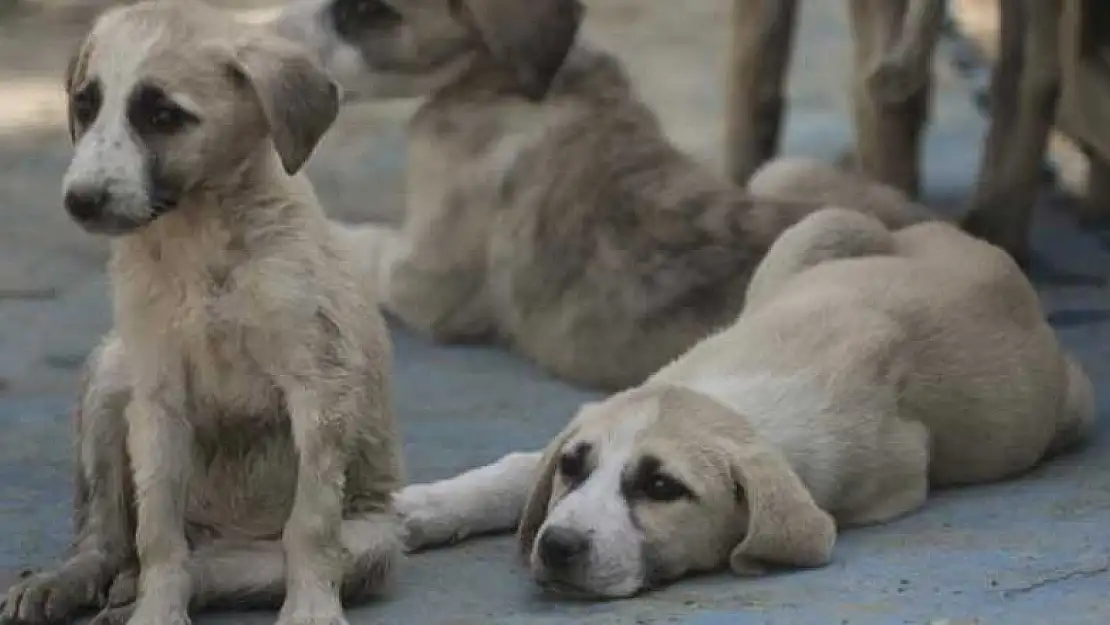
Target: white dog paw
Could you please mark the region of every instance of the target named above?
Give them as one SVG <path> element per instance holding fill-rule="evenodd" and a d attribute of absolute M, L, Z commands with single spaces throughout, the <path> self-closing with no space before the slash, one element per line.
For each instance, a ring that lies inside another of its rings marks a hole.
<path fill-rule="evenodd" d="M 165 609 L 159 606 L 146 607 L 140 603 L 136 608 L 130 619 L 127 621 L 127 625 L 191 625 L 191 622 L 185 610 L 175 609 Z"/>
<path fill-rule="evenodd" d="M 430 547 L 454 543 L 466 537 L 469 533 L 467 529 L 451 512 L 451 507 L 446 505 L 442 497 L 438 497 L 432 492 L 410 488 L 395 499 L 395 506 L 404 526 L 406 547 L 409 551 Z"/>
<path fill-rule="evenodd" d="M 311 590 L 305 589 L 295 594 L 290 594 L 283 605 L 277 621 L 277 625 L 348 625 L 338 596 L 332 593 L 321 590 Z"/>

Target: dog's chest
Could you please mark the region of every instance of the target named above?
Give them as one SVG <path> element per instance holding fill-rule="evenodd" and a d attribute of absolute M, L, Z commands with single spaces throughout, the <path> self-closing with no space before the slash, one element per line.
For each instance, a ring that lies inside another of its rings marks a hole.
<path fill-rule="evenodd" d="M 198 259 L 195 264 L 177 263 L 131 271 L 117 286 L 117 320 L 130 352 L 140 354 L 140 365 L 152 372 L 173 372 L 182 377 L 183 390 L 194 408 L 194 418 L 201 420 L 206 415 L 260 415 L 274 413 L 280 408 L 279 396 L 269 371 L 273 364 L 272 334 L 274 319 L 267 319 L 263 302 L 256 302 L 246 285 L 239 284 L 233 272 L 218 260 Z"/>

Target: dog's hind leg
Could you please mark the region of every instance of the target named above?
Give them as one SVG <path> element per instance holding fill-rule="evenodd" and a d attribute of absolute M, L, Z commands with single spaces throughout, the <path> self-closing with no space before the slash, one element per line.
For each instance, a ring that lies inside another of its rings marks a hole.
<path fill-rule="evenodd" d="M 70 620 L 80 611 L 103 606 L 105 592 L 114 579 L 134 558 L 132 491 L 126 447 L 126 426 L 122 413 L 131 397 L 124 368 L 124 355 L 121 343 L 110 338 L 90 356 L 78 406 L 75 412 L 76 447 L 75 540 L 70 557 L 57 569 L 28 576 L 10 589 L 0 613 L 0 621 L 27 624 L 63 622 Z"/>
<path fill-rule="evenodd" d="M 491 464 L 476 468 L 451 478 L 431 483 L 407 486 L 395 495 L 394 504 L 403 520 L 406 533 L 406 546 L 410 551 L 459 541 L 467 536 L 512 531 L 516 529 L 522 511 L 535 479 L 542 452 L 529 453 L 512 453 Z"/>
<path fill-rule="evenodd" d="M 878 219 L 856 211 L 834 207 L 818 210 L 783 232 L 771 247 L 754 272 L 746 295 L 745 310 L 750 309 L 769 296 L 782 284 L 791 277 L 822 262 L 836 259 L 893 253 L 894 243 L 890 232 Z"/>

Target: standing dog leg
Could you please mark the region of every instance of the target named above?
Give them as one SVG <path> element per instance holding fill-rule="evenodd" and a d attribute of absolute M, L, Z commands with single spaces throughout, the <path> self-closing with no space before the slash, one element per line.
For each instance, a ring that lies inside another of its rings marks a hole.
<path fill-rule="evenodd" d="M 854 56 L 852 85 L 854 119 L 857 136 L 855 156 L 859 167 L 872 178 L 900 189 L 915 198 L 919 191 L 920 140 L 928 114 L 931 91 L 931 80 L 927 73 L 920 81 L 921 86 L 899 101 L 890 101 L 884 97 L 886 81 L 875 79 L 875 68 L 879 67 L 892 49 L 897 49 L 905 22 L 909 0 L 849 0 L 855 52 Z"/>
<path fill-rule="evenodd" d="M 110 583 L 134 557 L 133 526 L 131 503 L 132 492 L 126 446 L 126 428 L 123 413 L 131 395 L 123 367 L 124 356 L 119 342 L 110 340 L 91 354 L 75 418 L 76 442 L 75 541 L 71 557 L 58 569 L 28 577 L 10 589 L 0 613 L 0 620 L 18 623 L 35 624 L 70 620 L 79 611 L 100 606 Z"/>
<path fill-rule="evenodd" d="M 777 153 L 784 113 L 784 92 L 786 75 L 792 55 L 797 0 L 733 0 L 729 70 L 727 83 L 726 148 L 727 170 L 733 181 L 743 186 L 753 172 Z"/>
<path fill-rule="evenodd" d="M 1027 265 L 1029 250 L 1029 226 L 1041 179 L 1041 169 L 1049 133 L 1054 122 L 1060 87 L 1059 28 L 1062 9 L 1058 0 L 1015 0 L 1001 3 L 1001 37 L 999 58 L 992 77 L 990 110 L 991 120 L 980 168 L 979 178 L 972 206 L 963 223 L 967 231 L 1005 249 L 1021 264 Z"/>

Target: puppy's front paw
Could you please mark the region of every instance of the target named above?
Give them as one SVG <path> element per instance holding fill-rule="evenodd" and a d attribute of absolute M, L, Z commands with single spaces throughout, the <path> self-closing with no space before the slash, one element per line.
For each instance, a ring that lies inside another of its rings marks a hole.
<path fill-rule="evenodd" d="M 126 625 L 192 625 L 185 609 L 170 608 L 151 601 L 144 602 L 140 600 Z"/>
<path fill-rule="evenodd" d="M 277 620 L 277 625 L 349 625 L 343 614 L 342 608 L 337 598 L 318 596 L 305 599 L 286 601 Z"/>
<path fill-rule="evenodd" d="M 405 489 L 394 498 L 395 509 L 402 521 L 405 535 L 405 546 L 408 551 L 454 543 L 466 537 L 469 531 L 461 519 L 451 513 L 451 507 L 445 503 L 444 498 L 417 485 Z"/>
<path fill-rule="evenodd" d="M 97 575 L 84 574 L 79 568 L 63 568 L 56 571 L 29 575 L 12 587 L 0 607 L 0 622 L 22 625 L 37 625 L 71 620 L 76 612 L 85 607 L 99 605 L 101 598 L 100 580 Z"/>

